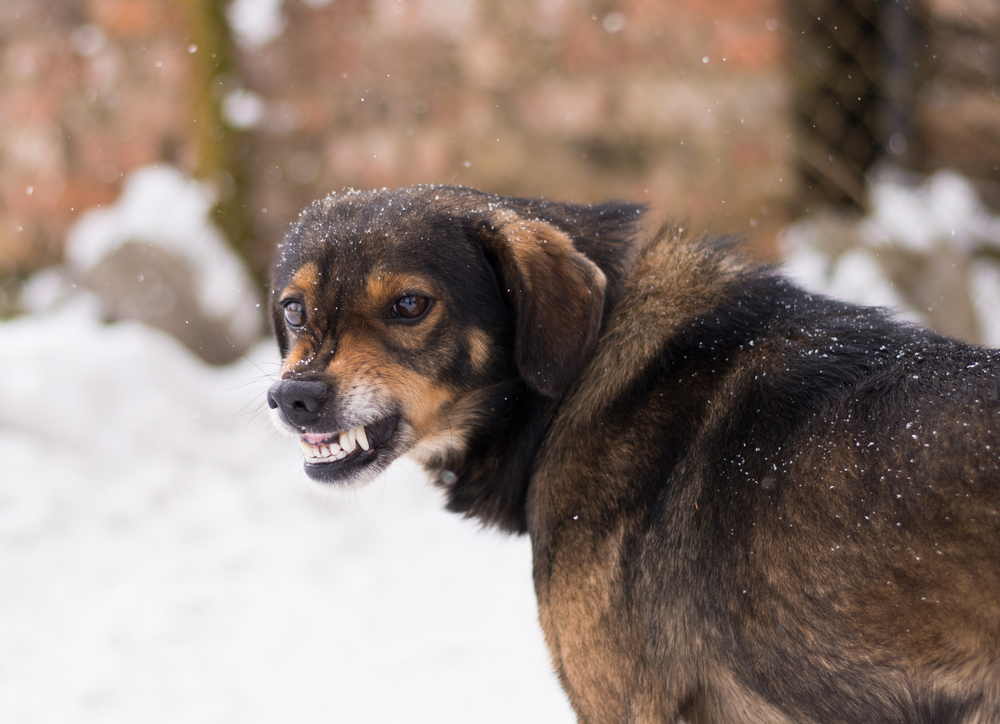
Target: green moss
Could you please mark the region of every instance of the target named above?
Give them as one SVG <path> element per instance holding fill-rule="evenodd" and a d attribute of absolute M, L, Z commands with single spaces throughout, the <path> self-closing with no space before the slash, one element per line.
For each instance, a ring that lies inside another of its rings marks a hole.
<path fill-rule="evenodd" d="M 248 212 L 247 191 L 247 172 L 242 161 L 247 155 L 246 150 L 249 140 L 244 133 L 227 126 L 222 119 L 221 105 L 226 89 L 238 75 L 235 44 L 224 16 L 225 1 L 221 0 L 184 0 L 189 36 L 188 42 L 193 61 L 191 90 L 194 143 L 197 155 L 196 176 L 213 184 L 218 194 L 214 220 L 238 253 L 248 260 L 252 240 L 252 219 Z"/>

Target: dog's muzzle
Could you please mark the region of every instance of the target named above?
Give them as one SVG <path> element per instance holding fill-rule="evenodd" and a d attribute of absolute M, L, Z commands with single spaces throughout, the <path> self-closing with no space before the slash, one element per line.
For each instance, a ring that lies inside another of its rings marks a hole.
<path fill-rule="evenodd" d="M 347 479 L 358 470 L 380 461 L 384 464 L 394 458 L 392 441 L 399 419 L 399 415 L 394 413 L 373 418 L 344 420 L 336 409 L 335 391 L 328 383 L 314 380 L 291 379 L 278 381 L 268 390 L 266 397 L 269 408 L 277 410 L 283 422 L 296 430 L 302 447 L 306 471 L 309 476 L 322 481 L 331 482 Z"/>

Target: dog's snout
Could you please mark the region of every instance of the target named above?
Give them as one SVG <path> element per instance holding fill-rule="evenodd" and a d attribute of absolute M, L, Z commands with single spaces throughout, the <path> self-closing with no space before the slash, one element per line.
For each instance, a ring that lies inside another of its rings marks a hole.
<path fill-rule="evenodd" d="M 323 410 L 331 395 L 330 387 L 326 383 L 315 381 L 289 380 L 281 380 L 271 386 L 267 393 L 267 403 L 273 409 L 280 409 L 281 413 L 290 424 L 300 427 L 305 427 L 316 422 L 321 416 Z"/>

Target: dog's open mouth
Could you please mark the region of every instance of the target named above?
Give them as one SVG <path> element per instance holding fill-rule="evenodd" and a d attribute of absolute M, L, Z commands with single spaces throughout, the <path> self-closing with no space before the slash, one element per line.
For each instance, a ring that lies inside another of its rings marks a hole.
<path fill-rule="evenodd" d="M 300 434 L 300 442 L 305 457 L 306 471 L 313 477 L 325 478 L 327 473 L 350 467 L 354 463 L 362 464 L 373 460 L 378 454 L 380 448 L 390 440 L 396 428 L 397 418 L 393 416 L 380 419 L 367 425 L 358 426 L 339 432 L 304 432 Z"/>

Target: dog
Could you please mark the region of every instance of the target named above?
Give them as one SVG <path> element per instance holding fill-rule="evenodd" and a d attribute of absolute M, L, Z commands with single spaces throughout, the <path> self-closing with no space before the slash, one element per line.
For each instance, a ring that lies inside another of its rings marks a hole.
<path fill-rule="evenodd" d="M 278 248 L 269 301 L 283 365 L 266 398 L 281 427 L 301 439 L 307 476 L 325 484 L 346 485 L 369 481 L 403 453 L 415 457 L 445 491 L 449 509 L 530 539 L 540 622 L 555 670 L 580 723 L 997 723 L 1000 716 L 1000 354 L 895 322 L 885 313 L 804 292 L 774 270 L 749 261 L 730 238 L 691 237 L 668 225 L 655 235 L 642 231 L 643 206 L 616 202 L 582 205 L 498 196 L 462 187 L 420 186 L 331 196 L 307 207 Z"/>

